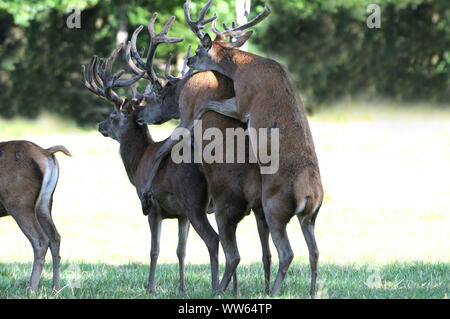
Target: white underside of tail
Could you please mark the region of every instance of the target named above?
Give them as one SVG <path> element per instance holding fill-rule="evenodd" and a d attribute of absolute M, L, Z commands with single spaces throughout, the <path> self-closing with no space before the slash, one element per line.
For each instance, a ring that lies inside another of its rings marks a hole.
<path fill-rule="evenodd" d="M 307 202 L 307 197 L 305 197 L 302 202 L 298 205 L 296 210 L 295 213 L 296 215 L 301 214 L 304 210 L 306 206 Z M 320 203 L 318 200 L 313 210 L 313 213 L 310 215 L 315 215 L 319 207 Z"/>
<path fill-rule="evenodd" d="M 35 208 L 35 212 L 39 211 L 44 212 L 50 212 L 50 201 L 58 180 L 59 173 L 59 169 L 57 161 L 50 157 L 47 161 L 47 167 L 43 179 L 40 192 L 36 202 Z"/>
<path fill-rule="evenodd" d="M 303 212 L 306 206 L 307 200 L 307 198 L 305 197 L 302 202 L 300 202 L 295 211 L 295 214 L 299 214 Z"/>

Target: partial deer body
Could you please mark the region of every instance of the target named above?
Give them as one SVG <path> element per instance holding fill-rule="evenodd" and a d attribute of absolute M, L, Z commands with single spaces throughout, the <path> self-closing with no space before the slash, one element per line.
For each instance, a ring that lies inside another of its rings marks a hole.
<path fill-rule="evenodd" d="M 144 205 L 144 214 L 148 214 L 149 223 L 152 235 L 150 273 L 147 291 L 153 293 L 155 285 L 154 280 L 157 259 L 159 254 L 161 221 L 165 218 L 177 218 L 179 222 L 179 241 L 177 252 L 179 258 L 180 274 L 180 290 L 185 291 L 184 274 L 184 260 L 186 249 L 186 243 L 190 222 L 207 246 L 210 255 L 212 288 L 214 292 L 218 284 L 218 254 L 219 238 L 207 219 L 206 212 L 210 199 L 208 194 L 206 181 L 197 164 L 176 164 L 168 158 L 161 159 L 151 190 L 153 194 L 149 203 L 146 198 L 141 197 L 143 187 L 147 184 L 147 180 L 154 170 L 155 158 L 166 143 L 153 141 L 147 127 L 137 124 L 137 117 L 142 108 L 140 104 L 148 99 L 150 92 L 148 88 L 144 94 L 139 93 L 133 84 L 145 75 L 142 72 L 129 80 L 118 80 L 125 71 L 120 71 L 116 74 L 112 75 L 112 66 L 116 56 L 122 46 L 120 45 L 106 61 L 106 65 L 103 70 L 103 61 L 94 57 L 89 66 L 89 72 L 85 75 L 85 68 L 82 69 L 84 84 L 89 90 L 115 103 L 115 109 L 105 121 L 100 124 L 99 130 L 103 135 L 116 139 L 120 144 L 120 152 L 126 171 L 131 183 L 136 187 L 137 193 Z M 114 92 L 113 88 L 119 86 L 131 86 L 133 94 L 132 100 L 123 98 Z M 154 52 L 151 45 L 148 52 Z"/>
<path fill-rule="evenodd" d="M 215 209 L 215 216 L 218 227 L 220 240 L 226 256 L 226 268 L 217 293 L 223 292 L 227 287 L 235 271 L 240 259 L 236 239 L 236 232 L 237 224 L 253 209 L 256 219 L 262 247 L 265 276 L 266 292 L 269 292 L 270 279 L 271 257 L 269 245 L 269 232 L 262 209 L 261 200 L 261 178 L 257 164 L 243 163 L 233 163 L 225 164 L 225 157 L 223 163 L 202 163 L 202 170 L 207 180 L 208 188 L 213 200 Z M 208 71 L 193 74 L 166 84 L 159 99 L 150 99 L 140 114 L 139 122 L 144 122 L 150 124 L 159 123 L 171 119 L 169 114 L 173 114 L 173 118 L 180 117 L 181 123 L 189 123 L 200 114 L 201 109 L 205 102 L 212 100 L 222 100 L 234 97 L 233 83 L 229 78 L 217 72 Z M 227 128 L 234 129 L 238 128 L 245 129 L 242 123 L 229 117 L 212 112 L 207 112 L 201 116 L 203 132 L 209 128 L 216 128 L 225 134 Z M 234 284 L 234 293 L 237 294 L 237 286 Z M 177 106 L 179 110 L 179 114 L 173 111 Z M 248 158 L 248 144 L 245 157 Z M 223 148 L 226 149 L 226 141 Z"/>
<path fill-rule="evenodd" d="M 59 176 L 59 168 L 57 160 L 53 154 L 62 151 L 65 155 L 72 156 L 64 146 L 55 146 L 48 149 L 44 149 L 29 141 L 10 141 L 0 143 L 0 217 L 9 215 L 13 217 L 32 245 L 34 256 L 33 267 L 28 289 L 33 293 L 37 290 L 47 251 L 50 246 L 53 262 L 53 290 L 60 290 L 60 236 L 55 226 L 51 216 L 53 195 Z"/>
<path fill-rule="evenodd" d="M 224 134 L 227 128 L 244 128 L 240 122 L 216 113 L 203 114 L 206 108 L 201 108 L 206 101 L 232 99 L 234 95 L 233 83 L 228 77 L 216 72 L 204 72 L 191 75 L 191 71 L 183 69 L 180 77 L 174 77 L 169 74 L 170 56 L 165 73 L 168 81 L 163 88 L 152 66 L 152 60 L 148 58 L 145 63 L 136 49 L 136 40 L 140 27 L 133 34 L 132 38 L 128 45 L 126 57 L 129 65 L 136 75 L 143 71 L 132 62 L 132 55 L 141 67 L 145 67 L 147 78 L 152 79 L 153 87 L 145 108 L 141 112 L 137 122 L 151 124 L 162 123 L 173 118 L 180 118 L 180 127 L 187 127 L 192 128 L 192 120 L 200 118 L 204 121 L 204 129 L 212 127 L 220 129 Z M 263 253 L 263 259 L 266 281 L 266 292 L 269 290 L 270 278 L 271 256 L 268 242 L 269 232 L 262 210 L 261 201 L 261 181 L 257 164 L 209 164 L 203 163 L 202 166 L 215 207 L 215 215 L 219 231 L 219 235 L 226 257 L 226 269 L 219 287 L 217 293 L 224 292 L 234 274 L 234 284 L 233 289 L 237 296 L 237 279 L 235 271 L 240 259 L 236 241 L 236 228 L 238 223 L 253 208 L 257 222 Z M 148 180 L 142 194 L 151 193 L 153 198 L 153 172 Z M 166 153 L 170 150 L 171 144 L 167 143 L 163 147 Z M 160 158 L 164 158 L 164 152 L 155 155 Z M 160 165 L 157 158 L 152 164 Z M 150 32 L 151 39 L 155 36 Z M 155 51 L 149 50 L 154 56 Z M 203 19 L 201 13 L 199 21 Z M 248 158 L 248 144 L 246 150 Z M 226 111 L 224 114 L 230 116 Z"/>
<path fill-rule="evenodd" d="M 218 257 L 219 238 L 207 220 L 206 211 L 209 201 L 206 181 L 197 164 L 174 164 L 170 158 L 164 158 L 162 162 L 154 181 L 152 190 L 154 195 L 149 204 L 148 219 L 152 236 L 151 245 L 151 258 L 149 279 L 147 289 L 149 293 L 154 292 L 155 286 L 155 270 L 160 248 L 161 223 L 164 218 L 176 218 L 179 222 L 179 240 L 177 248 L 177 254 L 179 259 L 180 277 L 180 291 L 186 291 L 184 276 L 184 260 L 186 252 L 186 244 L 190 221 L 205 243 L 210 253 L 213 285 L 217 285 Z M 113 137 L 120 142 L 120 153 L 130 181 L 136 188 L 137 194 L 141 194 L 141 189 L 146 183 L 146 179 L 152 167 L 155 154 L 165 142 L 153 142 L 147 127 L 138 125 L 136 121 L 139 108 L 125 115 L 116 111 L 106 120 L 100 124 L 99 131 L 105 136 Z"/>
<path fill-rule="evenodd" d="M 256 24 L 271 12 L 267 6 L 257 17 L 245 25 L 221 32 L 217 31 L 214 20 L 213 30 L 217 35 L 216 41 L 212 41 L 208 34 L 199 34 L 196 28 L 192 27 L 193 22 L 187 21 L 192 30 L 202 40 L 194 56 L 188 62 L 188 66 L 199 71 L 215 70 L 233 79 L 237 105 L 232 109 L 239 114 L 239 118 L 252 128 L 279 128 L 279 169 L 276 174 L 262 174 L 262 204 L 271 235 L 278 252 L 280 262 L 277 276 L 272 289 L 272 294 L 277 294 L 291 262 L 293 258 L 293 254 L 286 231 L 286 225 L 293 216 L 297 215 L 308 246 L 312 276 L 311 281 L 311 295 L 314 296 L 317 272 L 318 251 L 314 235 L 315 220 L 323 199 L 323 192 L 318 163 L 310 130 L 300 98 L 282 66 L 276 61 L 238 50 L 231 42 L 224 42 L 226 37 L 249 37 L 249 32 L 242 35 L 243 30 Z M 185 6 L 185 12 L 189 10 L 189 0 Z M 233 105 L 228 102 L 223 107 Z"/>

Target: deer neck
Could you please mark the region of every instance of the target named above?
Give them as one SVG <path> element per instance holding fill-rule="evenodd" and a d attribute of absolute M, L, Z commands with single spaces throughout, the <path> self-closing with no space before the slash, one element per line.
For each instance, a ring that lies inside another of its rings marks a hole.
<path fill-rule="evenodd" d="M 227 76 L 232 79 L 234 79 L 237 71 L 241 68 L 255 61 L 259 57 L 255 55 L 244 51 L 236 49 L 227 48 L 220 45 L 216 45 L 211 49 L 214 50 L 213 55 L 213 59 L 216 65 L 217 66 L 215 70 Z"/>
<path fill-rule="evenodd" d="M 134 120 L 124 120 L 131 122 L 126 125 L 122 126 L 120 130 L 120 154 L 128 176 L 131 183 L 134 185 L 136 173 L 140 162 L 145 152 L 149 145 L 154 143 L 147 126 L 145 125 L 142 126 L 137 124 Z"/>

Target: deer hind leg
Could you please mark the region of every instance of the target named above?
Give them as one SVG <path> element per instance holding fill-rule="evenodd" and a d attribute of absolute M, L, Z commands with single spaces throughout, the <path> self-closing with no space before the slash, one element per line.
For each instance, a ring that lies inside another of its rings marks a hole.
<path fill-rule="evenodd" d="M 218 270 L 219 237 L 209 222 L 205 213 L 206 209 L 202 213 L 198 214 L 189 214 L 189 219 L 193 227 L 204 242 L 207 247 L 210 256 L 211 276 L 211 283 L 212 287 L 213 295 L 216 294 L 219 283 Z"/>
<path fill-rule="evenodd" d="M 215 214 L 217 225 L 219 232 L 219 238 L 223 248 L 225 254 L 226 262 L 225 270 L 221 280 L 218 292 L 219 294 L 225 291 L 232 277 L 235 273 L 237 267 L 240 261 L 240 257 L 237 245 L 236 238 L 236 234 L 237 222 L 227 218 L 228 213 L 224 211 L 223 208 L 218 206 Z"/>
<path fill-rule="evenodd" d="M 58 291 L 60 288 L 60 240 L 61 238 L 55 226 L 51 215 L 53 194 L 56 187 L 59 175 L 59 170 L 58 163 L 51 157 L 48 161 L 47 168 L 43 180 L 40 193 L 35 205 L 35 215 L 40 225 L 44 231 L 50 242 L 50 248 L 52 256 L 53 272 L 53 290 Z"/>
<path fill-rule="evenodd" d="M 149 278 L 147 288 L 147 293 L 154 293 L 155 289 L 155 277 L 156 267 L 160 249 L 160 239 L 162 218 L 159 209 L 156 205 L 152 205 L 151 210 L 148 215 L 148 220 L 150 228 L 151 234 L 151 240 L 150 263 L 150 267 Z"/>
<path fill-rule="evenodd" d="M 33 265 L 29 284 L 27 290 L 31 293 L 36 293 L 38 288 L 39 283 L 45 260 L 45 256 L 49 245 L 49 240 L 36 218 L 33 209 L 34 202 L 29 205 L 20 205 L 20 207 L 13 207 L 8 210 L 22 231 L 30 242 L 33 249 L 34 257 Z"/>
<path fill-rule="evenodd" d="M 254 210 L 255 220 L 256 218 L 257 227 L 259 235 L 262 248 L 262 259 L 264 268 L 265 282 L 265 290 L 266 294 L 270 294 L 270 282 L 271 260 L 271 255 L 269 243 L 269 236 L 270 232 L 262 209 Z"/>
<path fill-rule="evenodd" d="M 237 273 L 237 269 L 236 269 L 233 275 L 233 296 L 238 297 L 240 296 L 240 293 L 238 283 Z"/>
<path fill-rule="evenodd" d="M 310 292 L 311 298 L 314 298 L 316 293 L 316 283 L 318 264 L 319 255 L 319 251 L 316 242 L 314 233 L 315 221 L 317 215 L 317 211 L 310 215 L 305 218 L 298 215 L 297 216 L 299 220 L 301 227 L 303 233 L 308 247 L 309 253 L 309 257 L 311 272 L 311 283 Z"/>
<path fill-rule="evenodd" d="M 286 229 L 287 224 L 290 219 L 292 208 L 288 205 L 289 201 L 286 200 L 287 197 L 280 194 L 273 196 L 269 199 L 263 199 L 263 209 L 272 239 L 276 247 L 279 258 L 279 263 L 277 275 L 273 285 L 271 294 L 274 296 L 278 294 L 283 281 L 285 277 L 293 258 L 293 252 L 291 248 Z"/>
<path fill-rule="evenodd" d="M 184 273 L 184 263 L 186 252 L 186 246 L 189 229 L 190 224 L 188 219 L 186 218 L 179 218 L 178 223 L 179 228 L 179 232 L 178 234 L 179 238 L 177 249 L 177 254 L 179 261 L 180 284 L 180 292 L 186 292 L 186 289 Z"/>

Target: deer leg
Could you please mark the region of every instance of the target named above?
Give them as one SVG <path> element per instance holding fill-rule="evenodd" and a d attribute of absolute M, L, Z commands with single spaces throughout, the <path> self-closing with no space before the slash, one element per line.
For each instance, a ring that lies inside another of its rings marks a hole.
<path fill-rule="evenodd" d="M 232 99 L 216 100 L 210 100 L 203 103 L 200 108 L 196 113 L 191 122 L 187 128 L 190 130 L 194 127 L 194 121 L 200 119 L 205 113 L 209 111 L 213 111 L 220 114 L 240 121 L 244 123 L 246 122 L 246 118 L 244 120 L 238 110 L 236 98 L 230 98 Z"/>
<path fill-rule="evenodd" d="M 314 214 L 314 216 L 308 216 L 304 218 L 297 214 L 308 248 L 309 252 L 309 257 L 311 272 L 311 283 L 310 292 L 311 298 L 314 298 L 316 293 L 316 283 L 318 263 L 319 255 L 319 251 L 315 239 L 314 231 L 315 221 L 317 214 Z"/>
<path fill-rule="evenodd" d="M 206 245 L 210 256 L 211 274 L 211 280 L 212 284 L 213 295 L 216 294 L 219 285 L 218 268 L 219 237 L 209 222 L 207 218 L 205 213 L 203 213 L 198 215 L 192 216 L 191 215 L 189 219 L 193 227 Z"/>
<path fill-rule="evenodd" d="M 56 165 L 49 161 L 50 165 L 45 176 L 41 191 L 35 206 L 35 213 L 38 221 L 43 230 L 50 241 L 50 248 L 52 256 L 53 276 L 53 290 L 57 292 L 60 288 L 60 242 L 61 238 L 54 224 L 51 214 L 53 194 L 58 178 L 59 173 L 57 163 Z"/>
<path fill-rule="evenodd" d="M 236 238 L 236 231 L 237 223 L 226 218 L 227 215 L 220 206 L 215 213 L 217 225 L 219 232 L 219 237 L 225 254 L 226 262 L 225 271 L 222 277 L 219 288 L 218 292 L 219 294 L 225 291 L 240 261 L 240 257 L 237 245 Z"/>
<path fill-rule="evenodd" d="M 262 248 L 262 260 L 264 268 L 265 282 L 265 290 L 266 294 L 270 294 L 270 287 L 271 255 L 269 243 L 269 236 L 270 232 L 262 209 L 257 209 L 259 210 L 254 210 L 255 220 L 256 218 L 257 227 L 259 235 Z"/>
<path fill-rule="evenodd" d="M 240 295 L 240 293 L 238 285 L 237 272 L 237 268 L 233 275 L 233 294 L 235 297 L 239 297 Z"/>
<path fill-rule="evenodd" d="M 179 234 L 178 232 L 179 239 L 177 249 L 177 254 L 179 261 L 180 284 L 180 292 L 186 292 L 186 288 L 184 274 L 184 261 L 186 253 L 186 246 L 189 229 L 190 224 L 188 219 L 186 218 L 179 218 L 178 222 L 179 228 Z"/>
<path fill-rule="evenodd" d="M 155 208 L 154 209 L 152 205 L 152 209 L 148 216 L 148 220 L 150 228 L 151 233 L 151 237 L 150 268 L 149 278 L 147 288 L 147 293 L 154 293 L 155 289 L 155 274 L 158 256 L 159 256 L 160 245 L 160 241 L 161 225 L 162 219 L 160 214 L 159 209 Z"/>
<path fill-rule="evenodd" d="M 273 285 L 271 294 L 274 296 L 278 294 L 282 283 L 285 277 L 291 262 L 293 258 L 293 254 L 287 234 L 286 230 L 287 222 L 283 220 L 278 219 L 274 213 L 275 213 L 269 206 L 267 210 L 265 206 L 264 211 L 267 218 L 266 218 L 272 239 L 276 247 L 278 253 L 279 259 L 279 266 L 277 276 Z"/>
<path fill-rule="evenodd" d="M 45 256 L 49 245 L 49 240 L 45 233 L 39 224 L 32 208 L 15 210 L 11 215 L 30 242 L 32 246 L 34 254 L 34 258 L 32 270 L 29 285 L 27 289 L 30 293 L 34 293 L 37 291 L 45 260 Z"/>
<path fill-rule="evenodd" d="M 37 216 L 39 223 L 45 232 L 50 241 L 50 250 L 52 255 L 53 279 L 53 290 L 57 292 L 60 288 L 60 238 L 61 238 L 56 228 L 52 219 L 49 211 L 37 211 Z"/>

